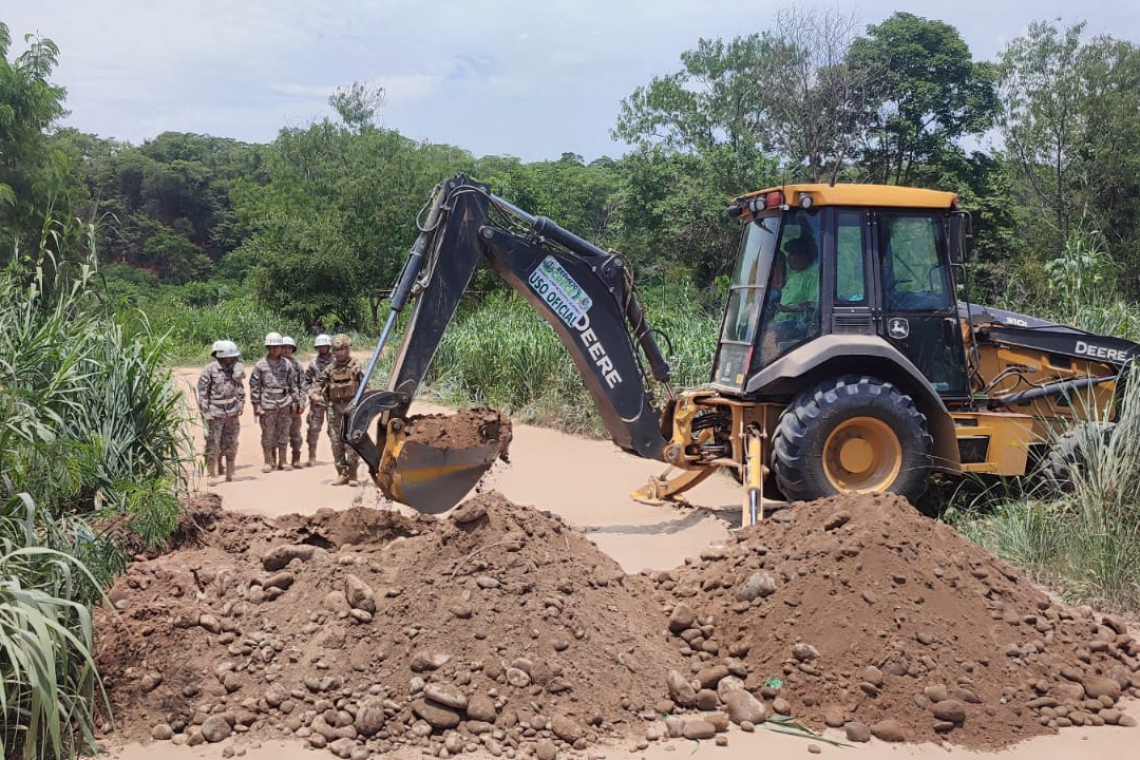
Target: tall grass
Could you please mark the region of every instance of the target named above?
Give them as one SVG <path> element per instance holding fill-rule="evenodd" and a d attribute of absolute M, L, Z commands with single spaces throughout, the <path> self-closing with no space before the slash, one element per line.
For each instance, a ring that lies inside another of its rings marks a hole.
<path fill-rule="evenodd" d="M 152 545 L 164 540 L 177 524 L 179 493 L 184 489 L 182 460 L 189 455 L 180 397 L 171 383 L 162 344 L 138 324 L 126 324 L 108 309 L 95 282 L 94 230 L 88 226 L 81 237 L 73 229 L 49 225 L 39 248 L 30 257 L 14 249 L 0 273 L 0 757 L 70 757 L 93 750 L 92 714 L 98 681 L 90 653 L 93 633 L 89 607 L 102 598 L 102 589 L 125 558 L 112 537 L 98 532 L 99 518 L 115 517 Z M 81 261 L 62 260 L 55 252 L 83 250 Z"/>
<path fill-rule="evenodd" d="M 432 394 L 443 403 L 459 406 L 482 402 L 507 411 L 516 421 L 543 425 L 578 434 L 605 436 L 605 429 L 574 363 L 554 332 L 526 301 L 509 294 L 495 293 L 476 307 L 465 308 L 446 332 L 427 379 Z M 719 321 L 693 309 L 680 314 L 649 315 L 651 323 L 669 336 L 674 351 L 671 360 L 675 387 L 688 387 L 708 380 Z"/>
<path fill-rule="evenodd" d="M 1028 498 L 999 502 L 989 514 L 973 514 L 958 522 L 959 528 L 977 542 L 1026 570 L 1039 580 L 1058 585 L 1072 598 L 1135 611 L 1140 609 L 1140 384 L 1131 381 L 1124 390 L 1120 416 L 1111 436 L 1106 438 L 1092 425 L 1073 429 L 1083 465 L 1074 469 L 1066 493 L 1047 485 Z"/>

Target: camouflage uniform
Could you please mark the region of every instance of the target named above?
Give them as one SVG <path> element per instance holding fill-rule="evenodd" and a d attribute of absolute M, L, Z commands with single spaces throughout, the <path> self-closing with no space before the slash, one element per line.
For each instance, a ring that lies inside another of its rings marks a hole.
<path fill-rule="evenodd" d="M 289 428 L 292 410 L 299 400 L 299 390 L 295 382 L 292 366 L 284 356 L 274 360 L 264 357 L 258 360 L 250 378 L 250 400 L 256 410 L 261 410 L 261 443 L 266 456 L 266 466 L 284 469 L 289 440 Z M 272 461 L 274 452 L 277 456 L 276 462 Z"/>
<path fill-rule="evenodd" d="M 325 421 L 327 408 L 319 387 L 318 380 L 327 367 L 334 363 L 334 358 L 331 352 L 323 355 L 319 354 L 312 359 L 305 371 L 303 382 L 303 392 L 308 397 L 310 404 L 307 420 L 307 441 L 311 465 L 315 462 L 316 450 Z"/>
<path fill-rule="evenodd" d="M 289 441 L 292 452 L 292 466 L 298 469 L 301 465 L 300 460 L 302 448 L 302 429 L 303 415 L 307 397 L 304 391 L 304 369 L 299 361 L 291 356 L 286 358 L 291 364 L 297 401 L 296 410 L 290 417 L 289 432 Z"/>
<path fill-rule="evenodd" d="M 237 453 L 241 414 L 245 403 L 244 379 L 245 375 L 244 365 L 238 360 L 226 366 L 216 359 L 205 367 L 198 380 L 197 391 L 198 406 L 206 425 L 206 441 L 205 452 L 210 476 L 220 472 L 219 458 L 225 457 L 230 466 L 228 479 L 232 479 L 232 462 Z"/>
<path fill-rule="evenodd" d="M 327 405 L 328 411 L 328 434 L 331 442 L 337 470 L 340 477 L 335 484 L 341 484 L 355 481 L 359 460 L 358 454 L 344 443 L 342 436 L 343 426 L 347 411 L 363 378 L 363 369 L 356 360 L 349 358 L 345 363 L 335 361 L 326 368 L 318 379 L 321 396 Z"/>

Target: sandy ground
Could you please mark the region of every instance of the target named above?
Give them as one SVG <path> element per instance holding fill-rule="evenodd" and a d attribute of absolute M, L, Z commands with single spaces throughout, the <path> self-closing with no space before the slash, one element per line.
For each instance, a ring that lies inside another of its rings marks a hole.
<path fill-rule="evenodd" d="M 516 425 L 509 466 L 498 465 L 487 477 L 487 486 L 500 491 L 511 501 L 558 513 L 575 526 L 587 531 L 598 546 L 629 571 L 675 567 L 710 543 L 723 538 L 740 523 L 740 488 L 727 477 L 715 476 L 690 492 L 691 507 L 644 506 L 630 499 L 628 493 L 662 470 L 662 465 L 625 455 L 609 442 L 578 439 L 544 429 Z M 243 418 L 236 481 L 209 487 L 201 477 L 198 487 L 221 493 L 226 508 L 269 515 L 292 513 L 310 514 L 321 508 L 344 509 L 354 503 L 393 509 L 370 482 L 356 488 L 330 486 L 335 476 L 328 439 L 323 437 L 318 451 L 319 467 L 262 475 L 259 430 L 249 409 Z M 1134 756 L 1140 736 L 1134 728 L 1068 728 L 1056 736 L 1037 738 L 997 754 L 985 755 L 933 745 L 892 745 L 876 742 L 846 749 L 816 742 L 824 754 L 844 753 L 866 759 L 986 756 L 1011 760 L 1058 760 L 1076 757 L 1109 758 Z M 659 759 L 699 753 L 733 760 L 766 756 L 808 755 L 809 741 L 762 730 L 750 735 L 733 729 L 728 748 L 682 741 L 658 744 L 640 752 L 628 747 L 605 748 L 606 757 Z M 227 743 L 189 748 L 160 743 L 112 748 L 112 753 L 124 760 L 206 758 L 222 758 Z M 283 760 L 313 756 L 301 743 L 243 744 L 247 758 Z M 183 369 L 176 374 L 182 382 L 195 382 L 198 369 Z M 426 405 L 415 405 L 415 413 L 443 411 Z M 1133 715 L 1140 714 L 1140 704 L 1126 706 Z"/>

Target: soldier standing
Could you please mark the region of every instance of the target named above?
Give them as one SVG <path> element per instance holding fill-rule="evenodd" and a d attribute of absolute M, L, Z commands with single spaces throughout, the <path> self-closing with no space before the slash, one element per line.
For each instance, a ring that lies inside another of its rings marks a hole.
<path fill-rule="evenodd" d="M 274 469 L 287 470 L 293 469 L 286 461 L 289 438 L 289 428 L 291 413 L 297 402 L 297 392 L 291 364 L 281 355 L 283 341 L 280 333 L 270 332 L 265 337 L 266 356 L 258 360 L 250 378 L 250 399 L 261 425 L 261 440 L 265 462 L 262 472 L 267 473 Z"/>
<path fill-rule="evenodd" d="M 303 392 L 308 398 L 310 405 L 307 422 L 308 467 L 316 466 L 316 453 L 317 447 L 326 416 L 326 406 L 319 387 L 318 380 L 324 370 L 335 361 L 331 351 L 332 339 L 328 334 L 321 334 L 316 337 L 314 344 L 318 353 L 310 362 L 304 373 Z"/>
<path fill-rule="evenodd" d="M 238 360 L 240 353 L 234 341 L 220 340 L 213 344 L 211 354 L 215 360 L 206 366 L 200 376 L 197 387 L 197 398 L 199 409 L 206 423 L 206 444 L 205 449 L 208 477 L 212 479 L 222 475 L 222 457 L 225 461 L 224 470 L 225 481 L 232 481 L 234 472 L 240 426 L 240 417 L 244 410 L 245 400 L 244 377 L 244 365 Z"/>
<path fill-rule="evenodd" d="M 301 468 L 302 435 L 301 431 L 304 411 L 307 398 L 303 390 L 303 369 L 300 363 L 294 356 L 296 349 L 295 340 L 290 336 L 283 336 L 282 355 L 290 364 L 292 370 L 297 401 L 290 416 L 289 438 L 292 454 L 291 466 L 295 469 Z"/>
<path fill-rule="evenodd" d="M 363 372 L 358 362 L 350 357 L 351 340 L 348 335 L 341 333 L 332 338 L 333 363 L 325 369 L 319 379 L 320 392 L 328 408 L 328 433 L 332 446 L 338 478 L 331 484 L 335 486 L 346 485 L 354 486 L 358 484 L 357 475 L 359 460 L 358 454 L 344 443 L 343 436 L 343 426 L 346 413 L 363 379 Z"/>

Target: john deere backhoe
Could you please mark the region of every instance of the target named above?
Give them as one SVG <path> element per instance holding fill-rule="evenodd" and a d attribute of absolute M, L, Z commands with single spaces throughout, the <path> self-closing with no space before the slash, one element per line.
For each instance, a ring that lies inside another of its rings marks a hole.
<path fill-rule="evenodd" d="M 744 524 L 759 519 L 762 499 L 777 489 L 787 500 L 806 500 L 844 492 L 895 492 L 913 500 L 924 491 L 931 472 L 1025 475 L 1032 446 L 1046 446 L 1056 431 L 1082 419 L 1111 420 L 1130 360 L 1140 352 L 1139 344 L 957 300 L 956 275 L 966 254 L 969 219 L 952 192 L 870 185 L 789 185 L 738 196 L 727 209 L 742 225 L 739 254 L 707 386 L 679 391 L 670 385 L 670 368 L 641 309 L 628 263 L 620 254 L 597 246 L 492 194 L 487 187 L 458 175 L 437 186 L 391 299 L 391 313 L 368 371 L 370 375 L 398 314 L 412 298 L 415 304 L 385 390 L 359 393 L 344 433 L 386 495 L 429 513 L 453 507 L 499 455 L 509 428 L 487 424 L 480 442 L 456 449 L 406 439 L 409 406 L 480 260 L 484 260 L 552 325 L 581 374 L 614 442 L 625 451 L 669 465 L 665 473 L 633 494 L 643 500 L 673 499 L 724 467 L 743 483 Z M 367 433 L 378 416 L 375 442 Z"/>

